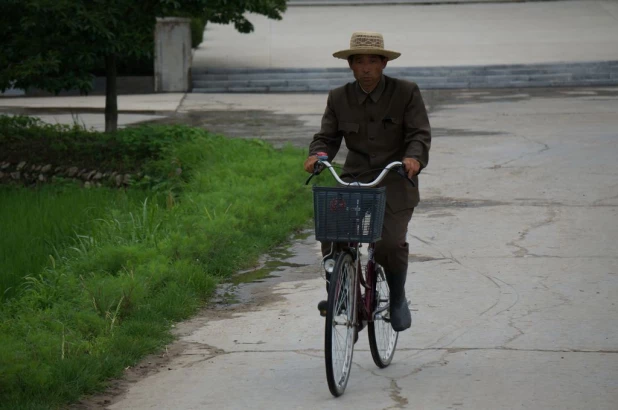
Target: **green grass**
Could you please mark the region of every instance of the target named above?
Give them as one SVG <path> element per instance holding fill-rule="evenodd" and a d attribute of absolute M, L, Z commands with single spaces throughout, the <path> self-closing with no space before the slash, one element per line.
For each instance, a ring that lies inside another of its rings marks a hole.
<path fill-rule="evenodd" d="M 189 317 L 208 299 L 219 280 L 254 263 L 260 255 L 288 238 L 291 232 L 303 226 L 311 215 L 310 190 L 302 185 L 305 178 L 301 165 L 306 154 L 296 149 L 275 150 L 264 142 L 222 138 L 184 127 L 157 127 L 158 135 L 191 133 L 192 137 L 170 147 L 159 161 L 183 164 L 183 180 L 174 182 L 175 194 L 134 188 L 125 193 L 103 189 L 88 192 L 65 188 L 51 188 L 25 192 L 15 188 L 6 189 L 7 202 L 29 200 L 20 218 L 3 218 L 15 232 L 23 232 L 41 219 L 36 213 L 47 215 L 37 234 L 51 244 L 58 244 L 49 259 L 49 247 L 40 246 L 29 268 L 9 275 L 15 294 L 3 302 L 0 315 L 0 409 L 53 409 L 78 399 L 81 395 L 102 390 L 109 378 L 120 376 L 124 368 L 134 364 L 143 356 L 159 349 L 172 339 L 169 331 L 172 323 Z M 82 215 L 70 205 L 78 201 L 86 211 Z M 25 234 L 14 242 L 27 243 L 29 234 Z M 18 284 L 24 271 L 30 275 Z"/>
<path fill-rule="evenodd" d="M 108 217 L 111 209 L 121 212 L 128 213 L 147 197 L 148 193 L 137 190 L 82 189 L 74 186 L 46 186 L 36 189 L 30 189 L 0 186 L 0 250 L 0 301 L 18 293 L 24 277 L 38 275 L 44 267 L 50 267 L 54 261 L 60 258 L 60 251 L 76 252 L 84 238 L 92 237 L 99 220 Z"/>

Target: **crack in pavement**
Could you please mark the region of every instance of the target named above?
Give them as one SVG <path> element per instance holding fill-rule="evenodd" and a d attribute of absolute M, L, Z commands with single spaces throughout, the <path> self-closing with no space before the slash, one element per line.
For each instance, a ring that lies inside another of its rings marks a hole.
<path fill-rule="evenodd" d="M 510 327 L 514 329 L 518 332 L 516 335 L 514 335 L 503 343 L 503 345 L 507 345 L 513 342 L 517 339 L 525 334 L 521 329 L 514 324 L 514 320 L 516 320 L 512 317 L 510 317 L 507 324 Z"/>
<path fill-rule="evenodd" d="M 399 379 L 404 379 L 420 372 L 425 369 L 440 366 L 446 366 L 450 362 L 445 358 L 451 353 L 446 349 L 435 349 L 432 351 L 445 351 L 437 360 L 433 360 L 413 369 L 411 372 L 400 377 Z M 402 351 L 406 351 L 403 348 Z"/>
<path fill-rule="evenodd" d="M 528 257 L 535 258 L 541 258 L 564 259 L 618 259 L 618 256 L 606 255 L 586 255 L 564 256 L 553 255 L 535 254 L 529 254 Z M 522 257 L 514 256 L 469 256 L 465 258 L 471 260 L 494 259 L 501 259 L 499 260 L 508 259 L 519 259 Z"/>
<path fill-rule="evenodd" d="M 396 350 L 399 352 L 404 352 L 408 351 L 413 352 L 440 351 L 444 350 L 451 354 L 468 351 L 492 351 L 496 350 L 503 351 L 526 352 L 551 353 L 586 353 L 609 354 L 618 354 L 618 349 L 614 350 L 603 349 L 599 350 L 577 349 L 538 349 L 516 348 L 500 346 L 496 346 L 494 347 L 449 347 L 427 348 L 400 348 Z"/>
<path fill-rule="evenodd" d="M 450 257 L 445 254 L 444 252 L 431 242 L 424 240 L 419 237 L 411 235 L 416 239 L 428 245 L 438 252 L 443 258 L 455 263 L 470 272 L 481 276 L 490 281 L 500 292 L 495 302 L 475 318 L 463 322 L 455 329 L 446 333 L 426 347 L 431 347 L 439 344 L 444 340 L 450 337 L 450 341 L 446 341 L 441 347 L 447 347 L 459 339 L 466 334 L 474 330 L 488 320 L 484 316 L 494 317 L 504 312 L 509 310 L 519 302 L 520 296 L 516 289 L 511 285 L 504 281 L 496 277 L 484 273 L 466 266 L 462 262 L 455 258 L 453 254 L 449 251 Z M 504 306 L 505 303 L 509 303 L 508 306 L 502 308 L 496 312 L 489 313 L 498 306 Z M 510 303 L 506 301 L 513 298 L 505 298 L 505 296 L 514 294 L 517 296 Z M 511 288 L 512 292 L 506 292 L 505 287 Z M 500 283 L 505 285 L 504 287 Z"/>
<path fill-rule="evenodd" d="M 511 246 L 519 249 L 513 252 L 514 256 L 519 257 L 526 257 L 530 255 L 530 251 L 525 247 L 516 243 L 524 241 L 531 231 L 551 224 L 555 222 L 557 215 L 556 211 L 553 207 L 549 207 L 547 211 L 548 215 L 545 219 L 539 222 L 533 224 L 529 227 L 525 228 L 520 234 L 518 239 L 512 241 L 507 243 L 507 246 Z"/>
<path fill-rule="evenodd" d="M 432 212 L 436 210 L 451 208 L 461 209 L 468 208 L 477 208 L 495 206 L 495 207 L 506 206 L 536 207 L 579 208 L 618 208 L 618 204 L 604 204 L 599 202 L 617 199 L 618 195 L 610 197 L 599 199 L 590 204 L 569 204 L 557 201 L 550 201 L 542 199 L 530 198 L 523 199 L 515 198 L 511 201 L 499 201 L 476 199 L 461 198 L 431 197 L 426 198 L 418 205 L 418 212 Z"/>
<path fill-rule="evenodd" d="M 543 349 L 517 348 L 501 346 L 496 346 L 492 347 L 433 347 L 411 348 L 398 348 L 396 352 L 431 352 L 444 351 L 450 354 L 466 351 L 485 350 L 503 350 L 507 351 L 563 353 L 589 353 L 612 354 L 618 353 L 618 349 L 613 350 L 609 349 L 594 350 L 590 349 Z M 208 356 L 211 358 L 224 355 L 228 355 L 250 353 L 292 353 L 304 355 L 314 358 L 319 357 L 323 357 L 323 350 L 317 349 L 290 350 L 286 349 L 254 350 L 244 350 L 224 351 L 221 349 L 216 349 L 222 351 Z M 356 366 L 375 375 L 384 377 L 384 375 L 364 367 L 358 363 L 354 362 Z M 197 356 L 200 354 L 194 353 L 181 353 L 178 357 L 193 356 Z M 355 349 L 356 352 L 370 352 L 370 349 Z M 442 357 L 440 360 L 429 362 L 428 363 L 436 363 L 441 361 Z"/>
<path fill-rule="evenodd" d="M 490 167 L 486 167 L 485 169 L 489 169 L 494 170 L 502 168 L 507 165 L 514 162 L 515 162 L 532 154 L 524 153 L 519 156 L 515 158 L 499 164 L 496 164 Z M 550 148 L 548 144 L 530 139 L 529 137 L 523 136 L 519 137 L 529 142 L 540 145 L 543 147 L 531 155 L 533 155 L 539 155 L 544 152 L 549 150 Z"/>
<path fill-rule="evenodd" d="M 618 206 L 618 205 L 606 204 L 601 204 L 601 202 L 609 201 L 614 199 L 618 199 L 618 194 L 613 196 L 605 198 L 604 198 L 594 201 L 592 205 L 595 206 Z M 616 185 L 612 186 L 615 187 L 616 187 Z"/>

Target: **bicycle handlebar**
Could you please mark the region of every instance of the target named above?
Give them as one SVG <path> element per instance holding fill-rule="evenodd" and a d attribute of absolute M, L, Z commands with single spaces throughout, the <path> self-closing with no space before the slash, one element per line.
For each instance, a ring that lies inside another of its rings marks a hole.
<path fill-rule="evenodd" d="M 346 182 L 341 179 L 334 169 L 334 167 L 327 161 L 328 157 L 326 156 L 319 155 L 318 160 L 315 164 L 315 171 L 306 182 L 307 185 L 314 176 L 317 175 L 322 171 L 321 166 L 328 169 L 338 183 L 344 186 L 371 187 L 375 187 L 381 182 L 390 171 L 396 168 L 398 169 L 398 174 L 409 181 L 413 186 L 417 186 L 412 179 L 408 178 L 401 161 L 395 161 L 388 164 L 381 172 L 376 179 L 368 183 L 354 182 Z"/>

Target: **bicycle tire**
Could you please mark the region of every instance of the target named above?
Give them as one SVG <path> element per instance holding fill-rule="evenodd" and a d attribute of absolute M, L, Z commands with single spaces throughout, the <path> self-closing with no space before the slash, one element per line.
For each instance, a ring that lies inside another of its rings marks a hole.
<path fill-rule="evenodd" d="M 398 332 L 394 331 L 389 321 L 385 320 L 381 313 L 378 313 L 368 325 L 368 333 L 370 349 L 374 363 L 380 368 L 385 368 L 390 364 L 394 356 L 398 339 Z M 381 308 L 388 308 L 389 298 L 389 290 L 384 271 L 380 265 L 375 264 L 375 271 L 371 285 L 375 295 L 374 304 L 374 312 Z"/>
<path fill-rule="evenodd" d="M 354 323 L 356 304 L 356 291 L 355 286 L 356 276 L 355 262 L 351 254 L 343 251 L 338 257 L 331 277 L 328 298 L 328 307 L 325 328 L 325 359 L 327 380 L 330 392 L 333 396 L 338 397 L 344 393 L 351 370 L 354 344 L 354 334 L 355 328 Z"/>

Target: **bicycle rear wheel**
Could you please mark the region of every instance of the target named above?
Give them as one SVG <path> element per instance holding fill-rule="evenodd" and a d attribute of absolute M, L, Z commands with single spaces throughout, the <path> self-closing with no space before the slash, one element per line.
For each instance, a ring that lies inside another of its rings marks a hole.
<path fill-rule="evenodd" d="M 328 298 L 328 307 L 325 328 L 325 356 L 326 372 L 329 389 L 333 396 L 338 397 L 345 391 L 350 373 L 352 361 L 354 342 L 355 294 L 355 275 L 356 271 L 353 258 L 349 253 L 343 252 L 338 257 L 334 270 L 331 275 Z"/>
<path fill-rule="evenodd" d="M 373 360 L 376 365 L 381 368 L 387 367 L 391 362 L 394 355 L 398 338 L 398 332 L 394 331 L 388 319 L 389 309 L 389 298 L 390 294 L 384 271 L 380 265 L 376 264 L 375 269 L 374 281 L 371 285 L 375 290 L 374 320 L 368 324 L 368 332 L 370 348 Z"/>

